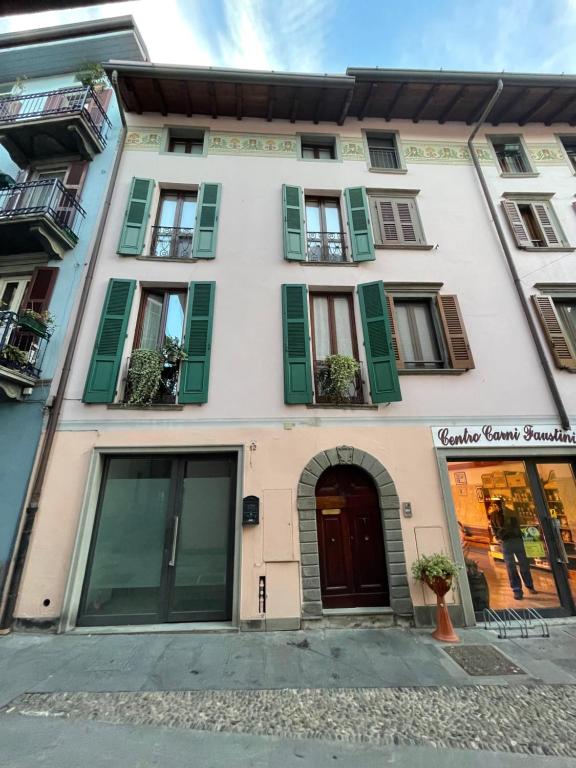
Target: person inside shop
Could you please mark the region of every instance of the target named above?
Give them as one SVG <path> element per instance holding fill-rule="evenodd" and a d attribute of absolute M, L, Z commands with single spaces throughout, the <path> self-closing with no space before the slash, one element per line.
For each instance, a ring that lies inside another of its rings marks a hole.
<path fill-rule="evenodd" d="M 515 511 L 506 506 L 501 498 L 491 500 L 489 511 L 489 519 L 494 536 L 501 545 L 504 560 L 510 585 L 514 593 L 514 598 L 518 600 L 523 599 L 523 592 L 522 581 L 530 593 L 536 594 L 528 558 L 525 551 L 521 528 Z"/>

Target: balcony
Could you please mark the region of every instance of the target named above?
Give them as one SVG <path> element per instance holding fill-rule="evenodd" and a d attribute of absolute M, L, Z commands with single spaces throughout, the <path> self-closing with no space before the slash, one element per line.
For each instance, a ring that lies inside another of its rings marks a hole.
<path fill-rule="evenodd" d="M 326 263 L 333 263 L 346 262 L 346 248 L 344 240 L 344 235 L 340 232 L 307 232 L 307 261 L 311 262 Z"/>
<path fill-rule="evenodd" d="M 0 98 L 0 142 L 8 152 L 15 163 L 21 167 L 26 167 L 32 162 L 64 158 L 79 154 L 83 159 L 90 160 L 104 149 L 111 123 L 97 95 L 91 87 L 80 86 L 41 93 L 8 96 Z"/>
<path fill-rule="evenodd" d="M 193 228 L 183 228 L 154 226 L 152 230 L 151 256 L 159 258 L 176 259 L 188 259 L 192 258 Z"/>
<path fill-rule="evenodd" d="M 74 194 L 68 191 L 59 180 L 48 178 L 14 185 L 0 190 L 0 255 L 14 255 L 41 251 L 46 253 L 50 258 L 63 258 L 65 252 L 73 248 L 76 244 L 81 223 L 86 214 L 76 199 Z"/>
<path fill-rule="evenodd" d="M 315 361 L 313 366 L 314 372 L 315 404 L 327 404 L 336 406 L 357 405 L 365 404 L 362 382 L 362 372 L 361 367 L 353 380 L 344 391 L 339 391 L 334 385 L 331 378 L 329 365 L 323 361 Z"/>
<path fill-rule="evenodd" d="M 42 329 L 34 330 L 24 326 L 25 319 L 12 311 L 0 311 L 0 400 L 12 399 L 21 400 L 27 389 L 35 385 L 40 375 L 43 360 L 50 337 L 50 332 Z"/>

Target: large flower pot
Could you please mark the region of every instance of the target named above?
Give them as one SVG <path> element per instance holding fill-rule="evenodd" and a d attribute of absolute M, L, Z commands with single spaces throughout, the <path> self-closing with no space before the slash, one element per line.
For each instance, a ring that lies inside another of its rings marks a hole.
<path fill-rule="evenodd" d="M 459 642 L 459 638 L 455 632 L 444 598 L 445 594 L 450 590 L 452 582 L 452 578 L 435 577 L 424 580 L 425 582 L 436 595 L 437 599 L 436 618 L 436 628 L 432 635 L 437 640 L 444 642 Z"/>

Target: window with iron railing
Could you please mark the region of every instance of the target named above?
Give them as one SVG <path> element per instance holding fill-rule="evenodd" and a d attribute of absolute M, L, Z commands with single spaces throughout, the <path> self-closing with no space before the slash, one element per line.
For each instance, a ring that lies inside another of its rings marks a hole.
<path fill-rule="evenodd" d="M 532 170 L 519 138 L 510 138 L 512 139 L 499 141 L 493 138 L 492 144 L 502 172 L 517 174 L 530 173 Z"/>
<path fill-rule="evenodd" d="M 572 169 L 576 172 L 576 136 L 572 136 L 568 137 L 562 137 L 561 140 L 566 153 L 572 165 Z"/>
<path fill-rule="evenodd" d="M 371 168 L 387 170 L 396 170 L 401 168 L 400 160 L 396 138 L 395 134 L 378 134 L 368 133 L 366 137 L 367 139 Z"/>
<path fill-rule="evenodd" d="M 197 207 L 197 194 L 193 192 L 164 191 L 161 196 L 156 225 L 152 229 L 151 255 L 160 258 L 186 259 L 192 257 L 192 246 Z"/>
<path fill-rule="evenodd" d="M 340 201 L 336 198 L 315 198 L 306 196 L 305 202 L 306 214 L 306 228 L 307 260 L 311 262 L 346 262 L 346 250 L 340 211 Z"/>

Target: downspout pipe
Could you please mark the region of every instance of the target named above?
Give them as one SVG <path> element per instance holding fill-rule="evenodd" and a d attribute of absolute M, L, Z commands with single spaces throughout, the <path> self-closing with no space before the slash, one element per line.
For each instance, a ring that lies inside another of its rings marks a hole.
<path fill-rule="evenodd" d="M 493 201 L 473 143 L 475 137 L 488 116 L 503 90 L 503 81 L 499 78 L 495 91 L 474 127 L 467 142 L 468 148 L 489 210 L 517 293 L 547 382 L 550 393 L 554 402 L 561 425 L 563 429 L 570 429 L 570 421 L 555 380 L 553 372 L 539 334 L 533 314 L 523 290 L 513 257 L 497 211 Z"/>
<path fill-rule="evenodd" d="M 69 342 L 66 353 L 56 394 L 50 409 L 38 459 L 33 476 L 29 501 L 21 518 L 14 554 L 8 579 L 8 587 L 5 593 L 4 605 L 0 604 L 0 630 L 8 629 L 11 624 L 33 527 L 45 479 L 47 467 L 50 457 L 74 358 L 99 255 L 104 231 L 106 225 L 127 131 L 127 127 L 118 86 L 117 72 L 113 71 L 110 78 L 115 93 L 122 125 L 117 144 L 117 149 L 104 203 L 88 265 Z"/>

